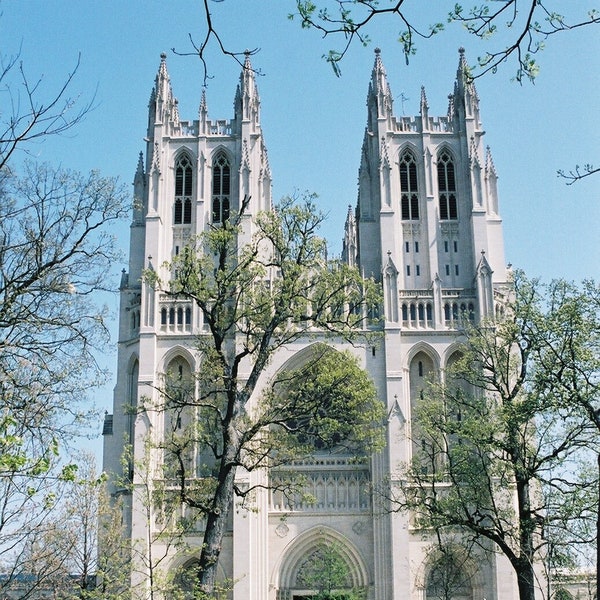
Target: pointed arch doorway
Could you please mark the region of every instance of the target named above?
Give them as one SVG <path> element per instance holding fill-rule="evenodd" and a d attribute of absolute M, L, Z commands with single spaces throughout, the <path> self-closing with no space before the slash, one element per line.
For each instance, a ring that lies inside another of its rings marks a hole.
<path fill-rule="evenodd" d="M 294 541 L 283 557 L 279 571 L 278 591 L 277 596 L 278 600 L 352 600 L 366 597 L 369 579 L 363 559 L 352 543 L 339 533 L 332 529 L 321 526 L 310 530 Z"/>

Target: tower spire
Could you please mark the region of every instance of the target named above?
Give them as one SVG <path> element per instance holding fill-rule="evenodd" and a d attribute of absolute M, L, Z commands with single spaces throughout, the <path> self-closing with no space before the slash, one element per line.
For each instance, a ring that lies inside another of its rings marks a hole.
<path fill-rule="evenodd" d="M 144 159 L 143 152 L 139 153 L 138 161 L 133 183 L 134 189 L 133 223 L 137 224 L 141 224 L 146 208 L 145 204 L 146 178 L 144 166 Z"/>
<path fill-rule="evenodd" d="M 251 51 L 246 49 L 244 62 L 238 86 L 236 91 L 235 106 L 235 119 L 242 122 L 251 122 L 253 126 L 258 126 L 260 119 L 260 102 L 255 77 L 255 72 L 250 60 Z"/>
<path fill-rule="evenodd" d="M 357 254 L 358 250 L 357 241 L 356 221 L 354 212 L 352 206 L 349 204 L 344 229 L 344 234 L 342 252 L 342 259 L 350 266 L 355 267 L 357 264 Z"/>
<path fill-rule="evenodd" d="M 473 80 L 470 74 L 470 68 L 465 57 L 465 48 L 459 47 L 459 61 L 454 89 L 454 109 L 458 115 L 466 119 L 472 119 L 474 123 L 474 128 L 479 130 L 480 126 L 479 107 L 479 100 Z"/>
<path fill-rule="evenodd" d="M 207 88 L 203 87 L 201 97 L 199 108 L 199 115 L 202 119 L 202 115 L 206 115 L 208 111 L 207 106 L 206 93 L 206 89 Z"/>
<path fill-rule="evenodd" d="M 489 146 L 486 147 L 485 164 L 485 169 L 484 173 L 488 196 L 488 207 L 490 211 L 495 214 L 498 214 L 499 210 L 498 203 L 498 196 L 497 183 L 498 177 L 492 156 L 491 151 Z"/>
<path fill-rule="evenodd" d="M 163 52 L 161 55 L 161 60 L 156 78 L 155 79 L 155 94 L 157 103 L 157 107 L 168 107 L 172 101 L 172 91 L 166 61 L 167 55 Z"/>
<path fill-rule="evenodd" d="M 497 174 L 490 147 L 488 146 L 486 147 L 485 166 L 486 174 L 492 175 L 497 178 Z"/>
<path fill-rule="evenodd" d="M 376 121 L 384 118 L 387 122 L 391 121 L 393 110 L 393 99 L 388 81 L 387 76 L 380 54 L 380 48 L 375 48 L 375 60 L 372 72 L 368 95 L 367 104 L 369 108 L 369 130 L 373 131 Z"/>
<path fill-rule="evenodd" d="M 155 83 L 151 93 L 149 105 L 149 134 L 152 135 L 152 128 L 155 123 L 165 123 L 174 116 L 178 119 L 176 101 L 172 92 L 171 85 L 166 63 L 167 54 L 163 52 L 161 55 L 161 60 L 157 74 L 155 78 Z"/>

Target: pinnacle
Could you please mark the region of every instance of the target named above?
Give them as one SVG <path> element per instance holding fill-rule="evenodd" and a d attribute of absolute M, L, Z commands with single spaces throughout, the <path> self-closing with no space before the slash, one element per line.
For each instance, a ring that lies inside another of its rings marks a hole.
<path fill-rule="evenodd" d="M 421 109 L 427 109 L 429 108 L 426 94 L 425 87 L 421 85 Z"/>

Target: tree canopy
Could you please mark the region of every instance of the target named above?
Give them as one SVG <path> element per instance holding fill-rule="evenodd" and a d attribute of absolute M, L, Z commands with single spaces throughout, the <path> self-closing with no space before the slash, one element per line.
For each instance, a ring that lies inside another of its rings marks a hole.
<path fill-rule="evenodd" d="M 165 268 L 170 278 L 163 284 L 155 271 L 147 273 L 148 280 L 169 295 L 192 300 L 201 311 L 206 332 L 196 338 L 200 367 L 193 373 L 177 368 L 168 374 L 158 402 L 143 408 L 169 414 L 163 446 L 166 472 L 176 478 L 179 499 L 207 521 L 198 569 L 200 590 L 209 595 L 213 590 L 224 527 L 234 496 L 246 497 L 254 491 L 238 489 L 235 478 L 238 468 L 251 472 L 313 454 L 316 447 L 331 449 L 346 442 L 355 454 L 380 445 L 381 407 L 373 385 L 352 356 L 316 344 L 306 366 L 279 375 L 268 385 L 258 383 L 273 357 L 282 347 L 303 339 L 308 343 L 317 334 L 320 340 L 366 342 L 371 322 L 376 325 L 379 300 L 378 287 L 338 260 L 327 260 L 325 242 L 317 233 L 324 216 L 315 208 L 313 195 L 299 202 L 286 198 L 274 210 L 256 215 L 254 235 L 248 243 L 241 242 L 247 199 L 239 214 L 201 234 Z M 200 463 L 189 459 L 195 451 L 202 457 Z"/>
<path fill-rule="evenodd" d="M 29 80 L 17 57 L 1 57 L 0 84 L 4 88 L 0 98 L 0 493 L 0 567 L 6 575 L 0 585 L 11 586 L 12 578 L 33 562 L 26 562 L 45 533 L 67 483 L 75 477 L 76 468 L 61 451 L 86 427 L 91 408 L 86 402 L 88 391 L 106 378 L 95 357 L 109 341 L 106 308 L 101 305 L 99 294 L 110 289 L 110 268 L 120 255 L 108 227 L 126 215 L 126 193 L 116 180 L 92 172 L 86 175 L 44 164 L 17 160 L 18 153 L 29 154 L 33 143 L 67 131 L 76 126 L 90 109 L 89 104 L 77 108 L 69 92 L 74 74 L 68 74 L 55 93 L 44 97 L 40 80 Z M 35 585 L 43 585 L 41 574 Z"/>
<path fill-rule="evenodd" d="M 595 524 L 598 507 L 598 473 L 594 467 L 596 453 L 600 450 L 597 424 L 589 417 L 599 411 L 597 371 L 600 365 L 598 312 L 592 295 L 564 281 L 555 281 L 546 286 L 517 274 L 513 299 L 502 318 L 469 329 L 461 356 L 441 378 L 431 382 L 413 416 L 412 435 L 420 449 L 405 473 L 406 485 L 397 489 L 396 508 L 414 511 L 419 526 L 434 529 L 443 541 L 445 535 L 462 532 L 463 538 L 494 551 L 499 550 L 507 557 L 517 576 L 521 600 L 532 600 L 536 584 L 534 564 L 551 561 L 551 567 L 574 565 L 596 540 Z"/>

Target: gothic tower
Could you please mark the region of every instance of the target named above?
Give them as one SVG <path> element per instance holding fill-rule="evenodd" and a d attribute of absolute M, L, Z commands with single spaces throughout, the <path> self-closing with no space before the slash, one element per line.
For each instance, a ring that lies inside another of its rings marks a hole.
<path fill-rule="evenodd" d="M 420 116 L 395 117 L 390 87 L 378 49 L 367 94 L 367 122 L 360 160 L 357 208 L 349 210 L 345 226 L 343 259 L 380 283 L 383 291 L 382 335 L 374 342 L 351 348 L 374 381 L 388 414 L 385 450 L 360 465 L 342 456 L 309 461 L 298 466 L 315 501 L 292 503 L 278 492 L 258 492 L 253 510 L 233 509 L 219 563 L 221 575 L 233 581 L 232 599 L 297 600 L 314 594 L 304 575 L 308 563 L 315 559 L 325 543 L 333 546 L 348 570 L 348 586 L 364 589 L 369 600 L 430 600 L 434 597 L 435 564 L 430 560 L 428 535 L 413 528 L 409 515 L 389 511 L 376 493 L 385 485 L 399 484 L 399 469 L 413 454 L 410 432 L 412 407 L 429 374 L 442 375 L 455 358 L 462 324 L 492 315 L 508 290 L 494 163 L 484 144 L 477 92 L 467 76 L 465 54 L 461 48 L 456 80 L 446 116 L 431 117 L 424 88 L 421 92 Z M 180 121 L 177 101 L 172 92 L 165 58 L 163 54 L 149 103 L 146 153 L 140 156 L 134 181 L 134 209 L 131 227 L 129 270 L 122 275 L 117 379 L 113 414 L 106 416 L 104 431 L 105 471 L 118 474 L 126 464 L 124 475 L 138 490 L 153 482 L 155 462 L 144 441 L 150 435 L 159 436 L 167 417 L 141 409 L 141 405 L 156 396 L 163 375 L 168 369 L 190 374 L 199 366 L 193 337 L 203 331 L 202 315 L 192 303 L 158 293 L 142 276 L 153 271 L 168 281 L 165 264 L 196 234 L 221 223 L 248 201 L 240 243 L 251 238 L 256 213 L 271 209 L 271 176 L 260 121 L 260 102 L 252 68 L 247 54 L 235 96 L 233 120 L 209 120 L 206 97 L 203 92 L 196 121 Z M 461 600 L 513 600 L 517 586 L 502 558 L 487 556 L 471 567 L 473 576 L 457 593 Z M 126 529 L 136 553 L 142 556 L 131 582 L 143 585 L 149 549 L 157 538 L 157 521 L 147 518 L 146 507 L 113 478 L 111 492 L 123 498 Z M 280 350 L 269 366 L 267 376 L 301 362 L 314 338 Z M 186 566 L 202 538 L 191 534 L 187 552 L 164 546 L 156 548 L 166 570 Z M 239 486 L 264 483 L 278 474 L 238 474 Z M 127 447 L 132 447 L 132 455 L 121 461 Z"/>
<path fill-rule="evenodd" d="M 144 273 L 155 271 L 165 282 L 170 278 L 165 266 L 196 234 L 224 221 L 248 199 L 240 240 L 242 244 L 252 235 L 253 217 L 257 212 L 271 209 L 271 174 L 260 123 L 260 101 L 252 66 L 247 52 L 235 94 L 233 119 L 209 120 L 206 96 L 203 91 L 196 121 L 180 120 L 177 100 L 172 91 L 165 54 L 161 54 L 161 60 L 149 101 L 145 159 L 140 155 L 134 179 L 134 206 L 130 234 L 129 268 L 121 276 L 117 381 L 114 393 L 114 415 L 107 415 L 104 428 L 104 465 L 107 472 L 120 474 L 123 457 L 128 453 L 129 472 L 122 475 L 137 487 L 146 485 L 156 475 L 156 462 L 145 441 L 165 426 L 163 415 L 141 410 L 141 404 L 155 400 L 164 374 L 172 369 L 189 375 L 197 368 L 197 358 L 194 353 L 194 336 L 203 330 L 202 315 L 192 303 L 172 298 L 157 292 L 144 279 Z M 121 495 L 125 502 L 124 519 L 133 544 L 141 545 L 154 533 L 146 528 L 145 507 L 114 480 L 111 492 Z M 146 465 L 145 473 L 137 465 Z"/>
<path fill-rule="evenodd" d="M 367 121 L 360 160 L 358 201 L 355 210 L 350 209 L 346 220 L 343 257 L 350 264 L 358 266 L 364 274 L 381 281 L 384 299 L 384 328 L 381 384 L 389 415 L 387 453 L 374 461 L 393 485 L 401 485 L 397 467 L 410 461 L 414 451 L 411 433 L 412 408 L 429 377 L 440 377 L 456 358 L 461 326 L 466 320 L 474 323 L 494 315 L 495 305 L 504 303 L 509 289 L 497 195 L 497 176 L 489 148 L 484 148 L 478 96 L 473 82 L 468 79 L 464 51 L 461 47 L 456 77 L 446 116 L 430 117 L 425 89 L 421 87 L 420 114 L 415 117 L 395 117 L 393 110 L 393 98 L 378 48 L 376 54 L 367 96 Z M 412 529 L 408 515 L 392 514 L 384 525 L 374 521 L 381 540 L 374 566 L 378 598 L 428 598 L 433 595 L 433 566 L 427 557 L 428 537 Z M 504 560 L 483 558 L 470 581 L 458 596 L 495 598 L 514 593 L 514 581 L 501 591 L 498 580 L 513 581 Z"/>

